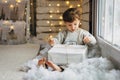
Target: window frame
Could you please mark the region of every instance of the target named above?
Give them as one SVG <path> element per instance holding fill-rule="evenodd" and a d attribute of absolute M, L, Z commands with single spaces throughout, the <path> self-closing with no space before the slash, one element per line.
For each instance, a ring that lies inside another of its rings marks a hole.
<path fill-rule="evenodd" d="M 97 38 L 101 39 L 102 41 L 104 41 L 106 44 L 108 44 L 113 47 L 112 47 L 117 49 L 120 50 L 120 45 L 118 45 L 114 42 L 114 34 L 116 34 L 114 33 L 114 14 L 115 12 L 112 13 L 113 16 L 112 16 L 112 19 L 113 19 L 113 26 L 112 26 L 112 35 L 111 35 L 112 40 L 111 41 L 109 41 L 104 38 L 104 34 L 106 33 L 101 31 L 104 31 L 105 25 L 104 23 L 105 23 L 105 20 L 102 18 L 103 16 L 105 16 L 105 14 L 102 14 L 106 12 L 106 5 L 105 5 L 107 0 L 97 0 L 97 29 L 96 29 L 96 36 L 97 36 Z M 115 11 L 114 7 L 115 8 L 115 1 L 113 0 L 113 11 Z M 101 6 L 105 8 L 102 8 L 100 6 L 103 5 L 102 3 L 102 1 L 104 1 L 103 3 L 105 3 L 104 6 Z M 104 17 L 105 19 L 106 17 Z M 102 16 L 102 17 L 99 16 Z M 102 9 L 104 9 L 102 10 Z M 104 21 L 102 22 L 102 21 Z M 100 26 L 102 26 L 100 27 Z M 104 6 L 105 6 L 105 7 Z M 105 11 L 105 12 L 104 11 Z M 102 28 L 101 28 L 102 27 Z M 119 39 L 118 40 L 119 40 Z"/>

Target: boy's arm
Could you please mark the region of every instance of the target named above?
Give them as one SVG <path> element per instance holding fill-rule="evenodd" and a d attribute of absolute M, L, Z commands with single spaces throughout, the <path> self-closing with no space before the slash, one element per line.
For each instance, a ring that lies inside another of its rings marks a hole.
<path fill-rule="evenodd" d="M 64 32 L 59 32 L 57 36 L 53 38 L 54 42 L 54 44 L 62 44 L 64 36 Z"/>
<path fill-rule="evenodd" d="M 83 39 L 84 43 L 88 45 L 88 46 L 92 46 L 96 44 L 96 40 L 94 36 L 88 32 L 86 32 L 88 31 L 84 32 L 83 37 L 84 35 Z"/>

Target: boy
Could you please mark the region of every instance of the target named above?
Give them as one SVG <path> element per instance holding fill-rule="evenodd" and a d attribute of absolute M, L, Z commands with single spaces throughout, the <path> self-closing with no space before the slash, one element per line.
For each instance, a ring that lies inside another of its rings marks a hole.
<path fill-rule="evenodd" d="M 61 44 L 76 45 L 87 45 L 88 47 L 88 58 L 93 57 L 95 57 L 96 54 L 95 51 L 92 50 L 96 44 L 96 40 L 92 34 L 91 34 L 87 31 L 80 28 L 79 29 L 80 19 L 80 11 L 76 8 L 70 8 L 66 10 L 63 14 L 63 20 L 65 24 L 66 28 L 66 30 L 59 32 L 57 36 L 54 38 L 51 37 L 48 42 L 51 45 L 45 44 L 44 43 L 44 47 L 42 43 L 41 47 L 42 51 L 41 49 L 40 54 L 41 55 L 45 57 L 47 57 L 47 53 L 48 51 L 51 47 L 52 46 L 56 44 Z M 56 65 L 52 62 L 45 62 L 45 60 L 43 59 L 38 61 L 38 65 L 44 64 L 43 63 L 44 61 L 46 65 L 49 66 L 55 70 L 59 71 L 63 71 L 65 69 L 63 69 L 59 66 Z"/>
<path fill-rule="evenodd" d="M 88 49 L 89 53 L 88 52 L 88 57 L 94 57 L 96 55 L 95 52 L 96 51 L 92 51 L 92 47 L 93 49 L 96 44 L 96 40 L 92 34 L 91 34 L 87 31 L 80 28 L 79 29 L 80 19 L 80 11 L 76 8 L 70 8 L 66 10 L 63 14 L 63 20 L 65 24 L 66 28 L 66 30 L 59 32 L 57 36 L 54 38 L 48 40 L 49 44 L 41 44 L 41 48 L 38 54 L 39 56 L 39 54 L 45 57 L 47 57 L 47 53 L 48 51 L 51 47 L 52 46 L 56 44 L 64 44 L 73 45 L 71 44 L 76 45 L 74 44 L 79 45 L 88 45 Z"/>

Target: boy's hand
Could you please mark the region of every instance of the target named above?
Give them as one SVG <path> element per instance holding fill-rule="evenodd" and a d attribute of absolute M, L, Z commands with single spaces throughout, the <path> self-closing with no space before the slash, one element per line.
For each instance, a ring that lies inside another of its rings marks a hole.
<path fill-rule="evenodd" d="M 48 41 L 48 42 L 52 47 L 54 44 L 54 42 L 53 37 L 54 36 L 50 35 Z"/>
<path fill-rule="evenodd" d="M 55 45 L 54 44 L 54 40 L 53 39 L 49 39 L 48 41 L 51 46 Z"/>
<path fill-rule="evenodd" d="M 88 42 L 89 44 L 91 40 L 90 39 L 88 36 L 85 36 L 83 40 L 83 42 L 87 44 Z"/>

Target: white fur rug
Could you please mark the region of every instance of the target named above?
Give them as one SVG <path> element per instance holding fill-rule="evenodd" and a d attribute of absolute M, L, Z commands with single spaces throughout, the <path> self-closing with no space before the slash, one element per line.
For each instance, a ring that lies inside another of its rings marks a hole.
<path fill-rule="evenodd" d="M 103 57 L 99 58 L 93 58 L 86 60 L 81 63 L 77 64 L 70 64 L 68 68 L 64 69 L 66 70 L 62 72 L 55 71 L 51 71 L 42 67 L 37 68 L 36 65 L 38 60 L 36 59 L 38 58 L 36 58 L 31 61 L 29 61 L 27 65 L 29 65 L 31 68 L 32 69 L 28 71 L 23 78 L 25 80 L 120 80 L 120 70 L 115 70 L 114 67 L 110 61 L 105 58 L 101 58 Z"/>

